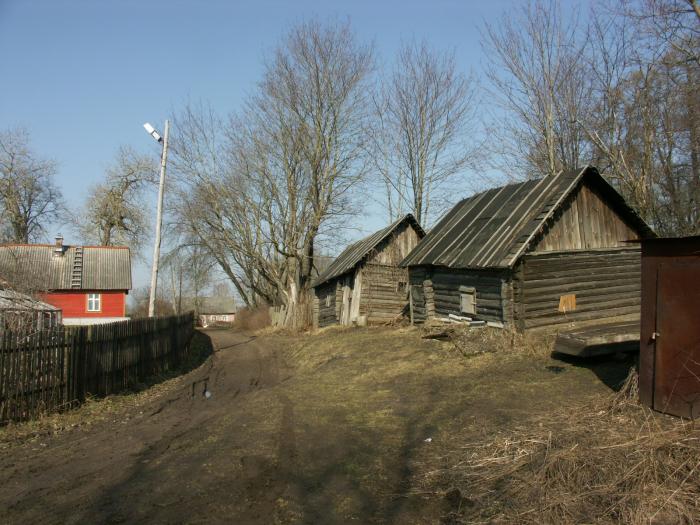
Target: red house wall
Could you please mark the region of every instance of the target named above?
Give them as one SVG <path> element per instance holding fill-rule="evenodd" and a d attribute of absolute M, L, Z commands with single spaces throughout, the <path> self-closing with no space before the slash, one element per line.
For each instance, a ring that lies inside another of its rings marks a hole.
<path fill-rule="evenodd" d="M 51 292 L 43 295 L 43 300 L 52 305 L 62 309 L 63 313 L 63 318 L 88 317 L 125 317 L 126 295 L 126 291 L 95 291 L 73 290 Z M 87 307 L 88 294 L 97 293 L 101 294 L 101 311 L 97 312 L 88 312 Z"/>

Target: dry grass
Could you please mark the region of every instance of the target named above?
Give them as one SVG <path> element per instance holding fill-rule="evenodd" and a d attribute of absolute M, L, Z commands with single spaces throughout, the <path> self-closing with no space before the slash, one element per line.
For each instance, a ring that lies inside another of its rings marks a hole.
<path fill-rule="evenodd" d="M 690 524 L 700 521 L 700 431 L 690 423 L 657 414 L 636 403 L 636 372 L 619 392 L 604 400 L 541 418 L 533 424 L 499 435 L 486 442 L 466 444 L 443 459 L 446 466 L 430 471 L 422 477 L 422 485 L 427 489 L 438 487 L 452 499 L 457 499 L 456 511 L 451 515 L 451 522 L 558 523 L 629 523 Z"/>
<path fill-rule="evenodd" d="M 247 308 L 240 309 L 236 314 L 234 324 L 234 328 L 247 331 L 253 331 L 262 329 L 270 326 L 271 321 L 268 307 L 264 306 L 253 309 Z"/>

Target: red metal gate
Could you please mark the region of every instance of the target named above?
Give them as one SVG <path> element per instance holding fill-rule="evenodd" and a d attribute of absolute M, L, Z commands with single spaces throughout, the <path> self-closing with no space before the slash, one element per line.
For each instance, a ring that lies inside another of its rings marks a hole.
<path fill-rule="evenodd" d="M 640 399 L 656 410 L 683 417 L 700 418 L 700 237 L 680 239 L 655 239 L 642 241 L 642 304 L 640 350 Z"/>
<path fill-rule="evenodd" d="M 655 346 L 655 366 L 653 407 L 657 410 L 681 416 L 694 418 L 700 415 L 700 332 L 697 328 L 700 323 L 700 265 L 677 263 L 661 264 L 658 271 Z"/>

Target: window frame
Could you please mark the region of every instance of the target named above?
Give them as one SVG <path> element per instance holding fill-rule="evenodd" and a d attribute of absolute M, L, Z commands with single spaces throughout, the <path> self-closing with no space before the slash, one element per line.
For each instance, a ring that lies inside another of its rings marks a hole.
<path fill-rule="evenodd" d="M 101 304 L 101 299 L 102 293 L 89 293 L 85 295 L 87 299 L 86 311 L 90 313 L 97 313 L 102 311 Z M 91 301 L 94 308 L 96 305 L 96 308 L 91 309 Z"/>

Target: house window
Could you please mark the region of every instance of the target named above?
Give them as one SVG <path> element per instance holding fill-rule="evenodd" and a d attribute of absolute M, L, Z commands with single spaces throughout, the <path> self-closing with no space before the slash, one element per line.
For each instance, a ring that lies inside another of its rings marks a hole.
<path fill-rule="evenodd" d="M 88 312 L 97 312 L 101 311 L 101 294 L 88 294 L 88 301 L 87 308 Z"/>
<path fill-rule="evenodd" d="M 476 313 L 476 293 L 475 288 L 469 287 L 460 287 L 460 309 L 461 313 L 475 315 Z"/>
<path fill-rule="evenodd" d="M 407 283 L 404 281 L 398 281 L 397 284 L 397 293 L 401 294 L 405 294 L 406 292 Z"/>

